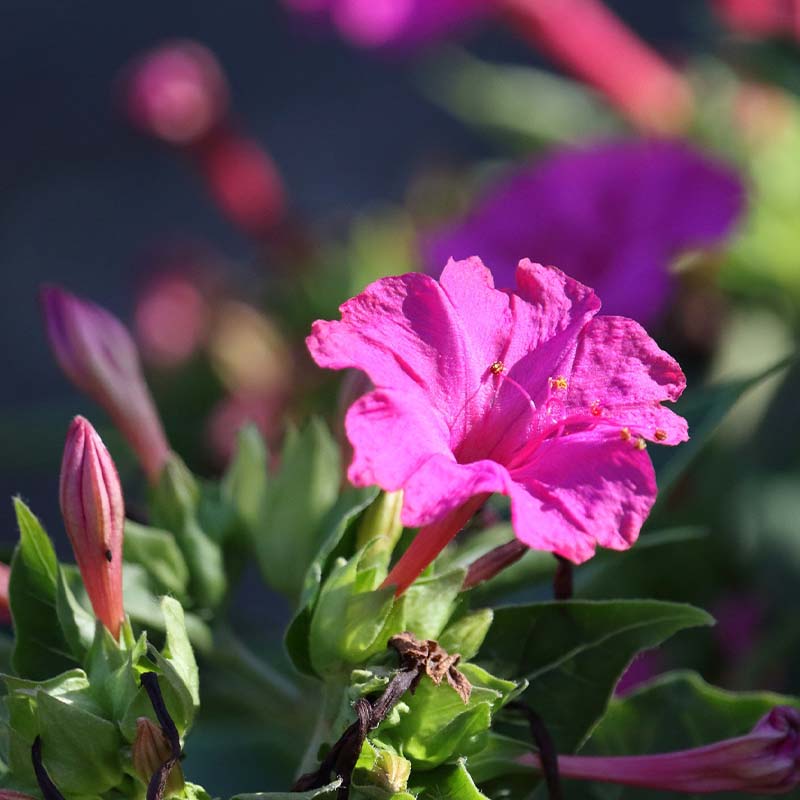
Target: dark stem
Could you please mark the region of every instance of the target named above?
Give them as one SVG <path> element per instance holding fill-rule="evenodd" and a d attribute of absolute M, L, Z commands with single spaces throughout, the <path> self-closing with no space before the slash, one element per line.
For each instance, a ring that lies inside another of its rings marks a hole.
<path fill-rule="evenodd" d="M 564 800 L 560 782 L 558 762 L 558 756 L 552 739 L 543 721 L 535 711 L 521 701 L 513 701 L 506 706 L 507 709 L 519 712 L 524 716 L 528 722 L 532 738 L 537 748 L 542 771 L 550 800 Z"/>
<path fill-rule="evenodd" d="M 558 561 L 553 583 L 554 598 L 557 600 L 568 600 L 572 598 L 573 594 L 573 565 L 570 561 L 559 555 L 554 555 Z"/>
<path fill-rule="evenodd" d="M 504 569 L 517 562 L 529 549 L 526 545 L 515 539 L 491 550 L 470 564 L 462 586 L 464 590 L 472 588 L 492 578 Z"/>
<path fill-rule="evenodd" d="M 170 745 L 171 754 L 154 773 L 149 781 L 145 800 L 162 800 L 164 796 L 168 779 L 171 771 L 181 756 L 181 749 L 179 733 L 166 707 L 160 687 L 157 674 L 153 672 L 146 672 L 141 675 L 140 681 L 148 695 L 163 733 Z"/>
<path fill-rule="evenodd" d="M 60 792 L 51 779 L 44 766 L 42 760 L 42 746 L 41 737 L 37 735 L 31 749 L 32 764 L 37 781 L 39 787 L 45 800 L 66 800 Z"/>
<path fill-rule="evenodd" d="M 292 787 L 293 792 L 306 791 L 319 788 L 327 784 L 332 774 L 338 774 L 342 779 L 342 784 L 338 791 L 338 800 L 347 800 L 353 772 L 365 740 L 369 733 L 380 725 L 400 698 L 419 681 L 424 669 L 424 664 L 413 664 L 397 672 L 379 698 L 372 703 L 365 698 L 359 699 L 354 706 L 357 717 L 356 721 L 349 726 L 330 750 L 316 771 L 301 776 Z"/>

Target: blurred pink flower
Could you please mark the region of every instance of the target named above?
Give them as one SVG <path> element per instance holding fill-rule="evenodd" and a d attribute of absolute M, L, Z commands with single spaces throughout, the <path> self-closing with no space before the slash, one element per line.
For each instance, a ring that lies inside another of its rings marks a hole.
<path fill-rule="evenodd" d="M 714 0 L 714 6 L 717 13 L 728 26 L 740 32 L 754 37 L 787 36 L 800 40 L 800 0 Z"/>
<path fill-rule="evenodd" d="M 765 609 L 763 600 L 756 595 L 744 593 L 724 596 L 717 603 L 712 612 L 717 622 L 713 632 L 723 657 L 729 664 L 736 664 L 752 650 L 758 639 L 759 630 L 764 622 Z"/>
<path fill-rule="evenodd" d="M 592 556 L 597 545 L 620 550 L 632 546 L 656 496 L 653 467 L 645 450 L 646 440 L 675 445 L 687 438 L 686 421 L 660 404 L 679 397 L 686 383 L 680 368 L 634 321 L 619 317 L 595 317 L 601 305 L 592 290 L 554 269 L 524 261 L 518 266 L 516 291 L 495 290 L 491 275 L 478 258 L 448 262 L 439 282 L 418 273 L 381 279 L 341 306 L 342 321 L 316 322 L 306 344 L 318 365 L 334 369 L 355 368 L 365 371 L 376 388 L 355 402 L 346 417 L 346 430 L 355 454 L 347 475 L 356 486 L 377 485 L 388 491 L 404 489 L 403 524 L 423 527 L 386 580 L 403 592 L 472 516 L 492 492 L 510 496 L 515 536 L 530 547 L 551 551 L 580 564 Z"/>
<path fill-rule="evenodd" d="M 202 344 L 207 332 L 210 321 L 210 309 L 201 287 L 187 275 L 172 272 L 156 275 L 146 286 L 136 305 L 135 316 L 135 328 L 145 359 L 162 367 L 175 367 L 189 359 Z"/>
<path fill-rule="evenodd" d="M 604 756 L 558 756 L 559 775 L 566 778 L 605 782 L 682 793 L 744 792 L 755 794 L 782 794 L 794 790 L 800 783 L 800 710 L 787 706 L 777 706 L 762 718 L 750 733 L 693 749 L 652 755 L 608 757 Z M 531 755 L 520 758 L 521 763 L 540 768 L 539 756 Z"/>
<path fill-rule="evenodd" d="M 186 40 L 165 43 L 139 57 L 128 67 L 124 77 L 124 98 L 127 115 L 136 127 L 146 133 L 173 145 L 186 145 L 206 136 L 226 118 L 229 100 L 229 92 L 226 79 L 216 58 L 210 50 L 197 42 Z"/>
<path fill-rule="evenodd" d="M 736 223 L 744 204 L 744 187 L 734 171 L 680 142 L 651 140 L 618 140 L 558 151 L 532 165 L 523 167 L 488 189 L 463 219 L 428 236 L 421 246 L 424 269 L 435 275 L 448 258 L 464 258 L 480 252 L 493 270 L 498 286 L 513 287 L 516 262 L 526 257 L 557 265 L 571 276 L 594 287 L 603 300 L 604 312 L 629 316 L 645 324 L 656 320 L 669 302 L 673 281 L 669 268 L 673 259 L 684 251 L 718 246 Z"/>
<path fill-rule="evenodd" d="M 638 654 L 631 663 L 618 682 L 615 688 L 615 695 L 624 696 L 658 675 L 664 668 L 663 658 L 659 650 L 648 650 Z"/>
<path fill-rule="evenodd" d="M 285 4 L 294 11 L 305 14 L 312 20 L 332 22 L 343 37 L 356 45 L 364 47 L 387 47 L 402 48 L 422 45 L 430 41 L 449 36 L 470 23 L 485 16 L 490 12 L 491 3 L 486 0 L 284 0 Z"/>
<path fill-rule="evenodd" d="M 102 307 L 71 294 L 56 286 L 42 286 L 40 296 L 49 342 L 60 367 L 71 381 L 100 405 L 107 412 L 136 454 L 149 480 L 155 483 L 169 454 L 169 447 L 156 409 L 142 373 L 138 352 L 131 336 L 122 323 Z"/>
<path fill-rule="evenodd" d="M 124 504 L 121 486 L 114 463 L 100 437 L 85 418 L 78 416 L 73 421 L 67 435 L 60 476 L 60 506 L 65 525 L 85 587 L 96 616 L 117 640 L 124 615 L 122 592 L 122 553 L 124 514 Z"/>
<path fill-rule="evenodd" d="M 255 425 L 267 443 L 274 443 L 280 436 L 285 400 L 284 395 L 275 395 L 252 393 L 229 395 L 218 403 L 207 422 L 207 436 L 213 451 L 222 463 L 227 463 L 235 452 L 237 436 L 242 427 L 249 423 Z"/>

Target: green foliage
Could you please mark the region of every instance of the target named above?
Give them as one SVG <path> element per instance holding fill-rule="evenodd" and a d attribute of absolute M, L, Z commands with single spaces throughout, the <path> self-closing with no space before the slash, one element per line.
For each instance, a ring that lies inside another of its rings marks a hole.
<path fill-rule="evenodd" d="M 185 601 L 190 577 L 186 561 L 172 534 L 166 531 L 136 523 L 126 519 L 124 534 L 124 547 L 123 554 L 126 562 L 140 565 L 147 572 L 154 592 L 160 594 L 170 594 Z"/>
<path fill-rule="evenodd" d="M 425 773 L 419 773 L 419 783 L 417 783 L 417 775 L 413 776 L 413 791 L 418 800 L 490 800 L 487 796 L 479 791 L 467 770 L 465 759 L 459 759 L 456 764 L 443 766 L 431 772 Z"/>
<path fill-rule="evenodd" d="M 10 605 L 14 623 L 15 639 L 12 663 L 16 673 L 34 679 L 45 679 L 76 665 L 70 646 L 59 622 L 58 605 L 58 564 L 52 544 L 38 520 L 20 498 L 15 498 L 14 503 L 20 534 L 20 540 L 12 557 L 9 590 Z M 62 617 L 69 618 L 65 597 L 61 604 Z M 69 630 L 74 635 L 78 623 Z"/>
<path fill-rule="evenodd" d="M 258 530 L 262 507 L 265 501 L 268 487 L 268 455 L 263 437 L 254 425 L 245 425 L 238 433 L 236 451 L 222 479 L 220 486 L 221 496 L 235 512 L 246 532 L 251 535 Z"/>
<path fill-rule="evenodd" d="M 261 522 L 253 531 L 255 549 L 263 575 L 270 585 L 295 600 L 301 595 L 307 570 L 327 533 L 322 523 L 338 497 L 341 478 L 339 450 L 324 423 L 315 418 L 301 432 L 291 427 L 287 432 L 280 460 L 280 467 L 265 487 L 258 514 Z"/>
<path fill-rule="evenodd" d="M 681 629 L 713 623 L 713 619 L 705 612 L 687 605 L 652 601 L 579 601 L 575 600 L 533 604 L 495 609 L 493 624 L 481 649 L 479 661 L 497 675 L 530 682 L 522 697 L 545 721 L 560 753 L 574 752 L 584 742 L 605 711 L 617 682 L 632 659 L 640 651 L 654 647 Z"/>
<path fill-rule="evenodd" d="M 335 800 L 336 796 L 336 791 L 342 784 L 341 778 L 321 788 L 304 792 L 264 792 L 240 794 L 235 795 L 231 800 Z"/>
<path fill-rule="evenodd" d="M 200 524 L 199 513 L 202 496 L 201 488 L 195 478 L 179 458 L 173 454 L 162 471 L 160 480 L 153 492 L 151 510 L 155 526 L 171 533 L 182 553 L 189 572 L 191 594 L 195 604 L 201 608 L 214 609 L 220 604 L 226 591 L 227 585 L 221 546 Z"/>

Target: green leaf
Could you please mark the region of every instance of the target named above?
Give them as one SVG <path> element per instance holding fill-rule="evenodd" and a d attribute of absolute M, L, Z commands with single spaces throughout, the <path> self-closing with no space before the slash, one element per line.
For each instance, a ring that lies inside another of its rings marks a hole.
<path fill-rule="evenodd" d="M 326 521 L 320 528 L 326 532 L 323 543 L 309 567 L 305 576 L 303 590 L 298 610 L 288 628 L 285 637 L 285 646 L 295 668 L 302 673 L 312 676 L 316 675 L 311 662 L 309 644 L 311 620 L 313 607 L 318 597 L 323 577 L 327 575 L 333 556 L 342 541 L 353 528 L 360 515 L 374 501 L 379 491 L 374 486 L 366 489 L 349 490 L 343 493 L 326 517 Z"/>
<path fill-rule="evenodd" d="M 465 615 L 451 622 L 444 630 L 439 638 L 439 645 L 449 653 L 459 653 L 463 661 L 469 661 L 477 654 L 492 624 L 494 616 L 492 609 L 480 609 Z"/>
<path fill-rule="evenodd" d="M 490 800 L 479 791 L 466 768 L 466 760 L 462 758 L 456 764 L 444 766 L 430 772 L 412 774 L 413 792 L 417 793 L 417 800 Z"/>
<path fill-rule="evenodd" d="M 56 612 L 63 633 L 73 656 L 78 662 L 82 662 L 94 638 L 97 621 L 77 600 L 70 586 L 67 575 L 67 568 L 59 565 L 56 600 Z M 79 573 L 75 570 L 77 579 L 80 580 Z"/>
<path fill-rule="evenodd" d="M 312 667 L 317 675 L 326 676 L 333 672 L 349 671 L 351 667 L 363 663 L 376 653 L 385 650 L 389 635 L 387 631 L 391 614 L 395 608 L 394 587 L 377 588 L 386 572 L 370 566 L 370 550 L 377 540 L 373 541 L 348 561 L 340 560 L 322 587 L 310 624 L 309 635 L 309 654 Z"/>
<path fill-rule="evenodd" d="M 199 676 L 197 664 L 194 655 L 186 630 L 184 614 L 181 604 L 172 598 L 164 597 L 161 601 L 161 609 L 166 623 L 166 643 L 163 654 L 167 660 L 172 665 L 190 692 L 195 708 L 199 708 L 200 701 L 199 692 Z"/>
<path fill-rule="evenodd" d="M 494 622 L 481 649 L 479 661 L 496 674 L 518 680 L 525 679 L 531 683 L 521 697 L 544 719 L 560 753 L 569 753 L 580 747 L 604 713 L 617 682 L 637 652 L 656 646 L 682 628 L 713 624 L 713 619 L 702 610 L 687 605 L 652 601 L 559 601 L 501 608 L 495 610 Z"/>
<path fill-rule="evenodd" d="M 239 794 L 234 796 L 231 800 L 335 800 L 336 796 L 336 791 L 342 784 L 342 779 L 338 779 L 333 782 L 321 788 L 304 792 L 268 792 Z"/>
<path fill-rule="evenodd" d="M 517 683 L 496 678 L 476 665 L 467 664 L 458 666 L 472 685 L 472 693 L 468 703 L 464 704 L 459 694 L 444 681 L 438 687 L 428 678 L 423 678 L 413 695 L 405 695 L 398 716 L 391 716 L 376 730 L 375 739 L 390 745 L 412 762 L 414 770 L 431 769 L 460 756 L 468 756 L 481 750 L 485 744 L 491 722 L 492 714 L 513 696 L 517 688 Z"/>
<path fill-rule="evenodd" d="M 402 624 L 403 630 L 408 630 L 420 639 L 437 639 L 454 612 L 461 590 L 466 573 L 465 569 L 456 569 L 444 574 L 418 579 L 402 596 L 404 620 Z"/>
<path fill-rule="evenodd" d="M 685 394 L 674 406 L 675 411 L 686 418 L 689 423 L 690 440 L 677 447 L 666 447 L 650 448 L 651 457 L 656 470 L 660 498 L 665 498 L 676 482 L 703 448 L 726 416 L 743 394 L 760 383 L 788 366 L 796 358 L 792 355 L 753 377 L 706 387 L 698 391 Z"/>
<path fill-rule="evenodd" d="M 9 597 L 15 632 L 15 643 L 12 660 L 15 671 L 31 679 L 44 679 L 75 666 L 70 647 L 59 623 L 56 604 L 58 573 L 58 564 L 52 544 L 38 520 L 20 498 L 15 498 L 14 503 L 20 534 L 20 540 L 12 558 L 9 585 Z"/>
<path fill-rule="evenodd" d="M 706 684 L 696 673 L 680 671 L 665 674 L 633 694 L 613 702 L 583 751 L 590 755 L 629 755 L 650 754 L 696 747 L 748 733 L 765 714 L 778 705 L 800 706 L 800 699 L 767 692 L 733 693 Z M 651 800 L 654 790 L 604 786 L 598 784 L 570 782 L 565 795 L 576 800 L 605 800 L 612 797 L 621 800 Z M 664 800 L 700 798 L 708 795 L 693 795 L 659 792 L 658 797 Z M 746 798 L 753 796 L 737 793 L 725 793 L 725 799 Z"/>
<path fill-rule="evenodd" d="M 280 467 L 267 486 L 262 507 L 259 513 L 262 523 L 254 534 L 256 551 L 262 573 L 269 584 L 292 599 L 298 599 L 303 588 L 306 572 L 322 542 L 325 531 L 320 527 L 327 512 L 333 507 L 339 492 L 341 473 L 339 450 L 323 422 L 314 417 L 301 433 L 291 427 L 287 432 L 280 460 Z"/>
<path fill-rule="evenodd" d="M 186 562 L 173 536 L 169 532 L 140 524 L 126 519 L 124 537 L 124 558 L 126 562 L 140 564 L 151 578 L 154 591 L 159 594 L 171 594 L 181 599 L 185 598 L 189 582 L 189 572 Z"/>
<path fill-rule="evenodd" d="M 192 598 L 199 607 L 212 609 L 217 607 L 225 595 L 227 584 L 221 547 L 202 528 L 198 520 L 198 512 L 201 499 L 201 489 L 196 479 L 182 461 L 174 453 L 162 471 L 160 480 L 153 493 L 152 511 L 155 525 L 172 533 L 185 559 L 189 572 Z"/>
<path fill-rule="evenodd" d="M 258 525 L 262 506 L 265 502 L 268 483 L 267 470 L 268 453 L 262 436 L 255 425 L 247 424 L 238 433 L 236 451 L 221 482 L 222 497 L 234 508 L 240 520 L 250 532 L 255 531 Z"/>
<path fill-rule="evenodd" d="M 121 740 L 116 726 L 110 722 L 87 712 L 72 704 L 41 691 L 37 695 L 39 730 L 42 740 L 43 761 L 53 781 L 63 792 L 89 795 L 100 794 L 116 786 L 123 778 L 120 756 Z"/>

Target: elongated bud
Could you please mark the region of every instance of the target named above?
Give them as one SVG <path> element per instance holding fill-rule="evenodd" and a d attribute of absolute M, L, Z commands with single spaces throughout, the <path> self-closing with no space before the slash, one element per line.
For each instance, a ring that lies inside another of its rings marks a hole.
<path fill-rule="evenodd" d="M 0 563 L 0 624 L 9 624 L 11 621 L 11 617 L 9 599 L 9 589 L 10 567 L 4 563 Z"/>
<path fill-rule="evenodd" d="M 137 719 L 136 737 L 132 749 L 132 758 L 134 769 L 142 781 L 147 785 L 153 776 L 172 755 L 170 745 L 160 727 L 148 718 L 141 717 Z M 180 762 L 176 762 L 170 771 L 166 784 L 164 799 L 182 791 L 184 787 L 184 776 Z"/>
<path fill-rule="evenodd" d="M 600 0 L 494 0 L 495 7 L 506 14 L 513 28 L 540 48 L 564 68 L 601 92 L 624 115 L 639 128 L 660 133 L 673 133 L 684 129 L 690 121 L 693 98 L 687 81 L 608 9 Z"/>
<path fill-rule="evenodd" d="M 73 548 L 86 590 L 97 618 L 103 623 L 116 640 L 119 635 L 120 625 L 124 618 L 122 595 L 122 553 L 124 514 L 123 496 L 115 465 L 101 439 L 87 420 L 79 416 L 74 419 L 67 434 L 60 479 L 60 505 L 66 529 Z"/>
<path fill-rule="evenodd" d="M 692 749 L 652 755 L 611 757 L 560 756 L 558 760 L 560 774 L 567 778 L 607 782 L 684 793 L 705 793 L 729 791 L 757 794 L 780 794 L 790 792 L 800 784 L 800 710 L 786 706 L 778 706 L 764 716 L 748 734 Z M 522 762 L 539 766 L 538 756 L 525 756 Z"/>
<path fill-rule="evenodd" d="M 132 338 L 120 321 L 104 309 L 54 286 L 44 286 L 40 293 L 48 338 L 59 365 L 72 382 L 105 409 L 133 449 L 150 481 L 155 482 L 169 454 L 169 447 L 151 396 L 144 380 L 137 350 Z"/>

